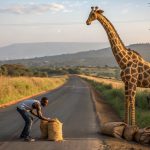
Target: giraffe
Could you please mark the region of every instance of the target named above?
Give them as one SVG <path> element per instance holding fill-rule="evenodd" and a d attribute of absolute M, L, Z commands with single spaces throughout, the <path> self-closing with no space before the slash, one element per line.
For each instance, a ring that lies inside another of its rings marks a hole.
<path fill-rule="evenodd" d="M 145 61 L 136 51 L 127 48 L 122 41 L 119 36 L 119 35 L 112 24 L 103 14 L 104 11 L 100 9 L 97 7 L 91 7 L 91 11 L 88 18 L 86 22 L 87 25 L 90 25 L 94 20 L 98 20 L 100 23 L 104 28 L 107 34 L 111 47 L 112 51 L 117 62 L 121 70 L 120 76 L 125 86 L 125 109 L 124 122 L 131 125 L 136 125 L 135 118 L 135 99 L 137 86 L 138 87 L 150 88 L 150 63 Z"/>

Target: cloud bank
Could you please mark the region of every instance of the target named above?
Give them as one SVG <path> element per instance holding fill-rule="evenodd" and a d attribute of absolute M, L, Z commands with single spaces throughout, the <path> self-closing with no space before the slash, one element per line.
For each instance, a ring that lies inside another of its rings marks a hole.
<path fill-rule="evenodd" d="M 41 4 L 36 4 L 32 3 L 34 4 L 28 4 L 16 5 L 12 5 L 6 8 L 0 8 L 0 13 L 7 13 L 22 14 L 33 14 L 31 13 L 40 14 L 45 13 L 50 11 L 51 12 L 56 12 L 64 10 L 63 11 L 65 10 L 65 6 L 61 4 L 57 3 Z"/>

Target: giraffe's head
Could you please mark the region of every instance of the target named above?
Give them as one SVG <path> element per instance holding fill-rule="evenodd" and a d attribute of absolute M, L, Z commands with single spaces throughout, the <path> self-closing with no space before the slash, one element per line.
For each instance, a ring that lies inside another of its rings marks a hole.
<path fill-rule="evenodd" d="M 104 11 L 99 9 L 98 7 L 91 7 L 91 11 L 88 18 L 86 22 L 87 25 L 90 25 L 92 21 L 96 20 L 98 15 L 103 13 Z"/>

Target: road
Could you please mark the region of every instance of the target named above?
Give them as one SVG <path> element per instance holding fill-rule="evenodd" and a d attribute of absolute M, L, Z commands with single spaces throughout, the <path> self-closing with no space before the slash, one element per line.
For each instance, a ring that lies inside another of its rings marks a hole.
<path fill-rule="evenodd" d="M 77 149 L 88 150 L 97 150 L 101 142 L 99 139 L 98 128 L 98 124 L 97 122 L 92 100 L 91 99 L 90 90 L 86 83 L 82 81 L 77 77 L 71 77 L 67 83 L 62 87 L 49 93 L 34 98 L 39 99 L 43 96 L 47 96 L 49 99 L 49 103 L 48 107 L 44 109 L 44 114 L 49 117 L 54 118 L 56 117 L 60 119 L 61 122 L 63 122 L 63 130 L 65 141 L 61 143 L 52 142 L 48 141 L 42 141 L 38 140 L 33 143 L 28 143 L 21 141 L 18 137 L 20 132 L 23 127 L 24 122 L 20 116 L 16 111 L 16 105 L 14 105 L 4 109 L 0 109 L 0 149 L 4 150 L 20 150 L 20 149 L 24 150 L 29 149 L 27 150 L 34 149 L 38 150 L 42 149 L 46 150 L 47 149 L 60 150 L 58 149 L 65 150 L 63 149 L 72 150 Z M 40 132 L 39 125 L 40 121 L 37 121 L 33 126 L 31 135 L 36 138 L 40 138 Z"/>
<path fill-rule="evenodd" d="M 37 139 L 36 142 L 29 143 L 19 139 L 18 137 L 23 127 L 24 122 L 16 110 L 16 105 L 11 106 L 0 110 L 0 150 L 126 150 L 130 149 L 135 150 L 145 150 L 149 149 L 134 143 L 129 143 L 124 140 L 120 140 L 113 138 L 104 136 L 99 134 L 99 123 L 96 117 L 96 114 L 93 103 L 90 89 L 86 82 L 75 76 L 72 76 L 67 83 L 63 86 L 46 94 L 34 98 L 39 99 L 44 96 L 49 97 L 49 103 L 48 107 L 43 110 L 45 116 L 53 118 L 57 117 L 63 124 L 64 141 L 59 143 L 58 142 L 44 141 L 39 140 L 40 135 L 40 131 L 39 127 L 40 121 L 35 121 L 32 128 L 32 136 Z M 108 116 L 111 117 L 111 114 L 108 113 Z M 107 111 L 105 109 L 105 114 Z"/>

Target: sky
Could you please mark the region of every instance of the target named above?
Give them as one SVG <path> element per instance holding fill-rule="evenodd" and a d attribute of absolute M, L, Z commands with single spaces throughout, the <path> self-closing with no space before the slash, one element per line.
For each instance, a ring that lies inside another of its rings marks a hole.
<path fill-rule="evenodd" d="M 0 3 L 0 47 L 16 43 L 54 42 L 108 42 L 107 38 L 106 33 L 101 25 L 97 21 L 93 22 L 91 26 L 87 26 L 85 23 L 88 17 L 90 10 L 90 6 L 99 6 L 100 9 L 104 10 L 104 14 L 112 23 L 115 27 L 124 43 L 127 45 L 134 43 L 145 43 L 150 42 L 150 4 L 150 0 L 1 0 Z"/>

